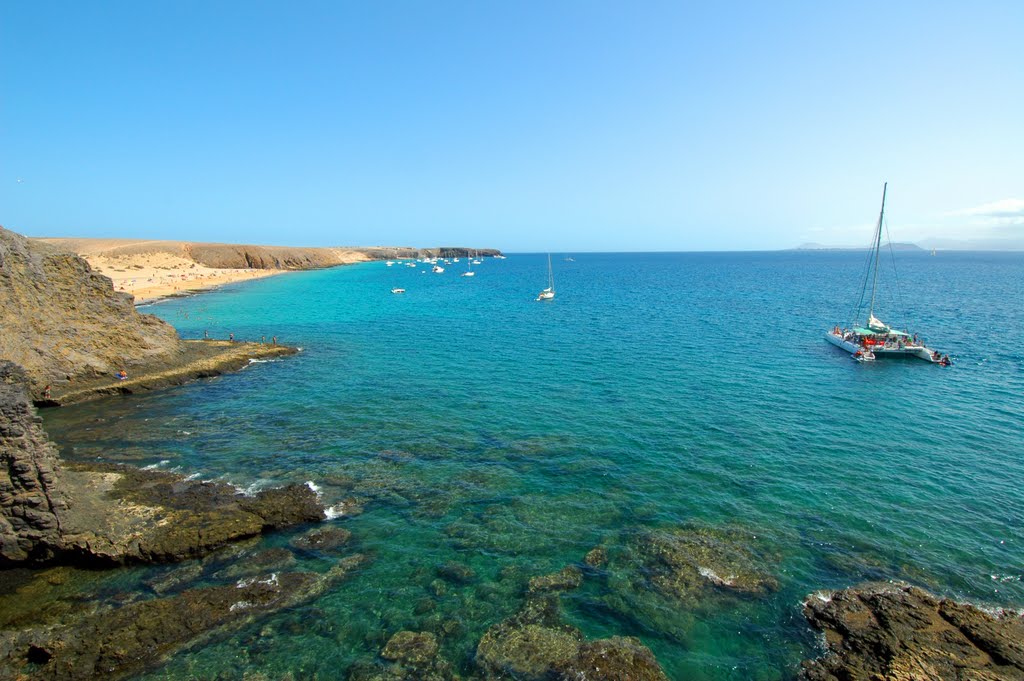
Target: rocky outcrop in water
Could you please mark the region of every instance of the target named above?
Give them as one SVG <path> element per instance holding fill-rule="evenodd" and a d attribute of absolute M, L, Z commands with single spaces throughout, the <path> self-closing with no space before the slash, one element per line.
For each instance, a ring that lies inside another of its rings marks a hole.
<path fill-rule="evenodd" d="M 638 639 L 631 637 L 616 637 L 587 641 L 578 629 L 563 622 L 561 615 L 560 593 L 580 587 L 582 572 L 574 566 L 570 566 L 557 573 L 531 579 L 529 592 L 525 603 L 518 613 L 488 629 L 479 642 L 475 658 L 476 665 L 485 679 L 518 679 L 524 681 L 565 680 L 614 681 L 624 679 L 635 681 L 668 681 L 652 652 Z"/>
<path fill-rule="evenodd" d="M 803 663 L 803 677 L 809 681 L 872 680 L 907 681 L 1024 681 L 1024 614 L 1017 612 L 988 613 L 974 606 L 936 597 L 918 588 L 903 584 L 873 583 L 841 591 L 812 594 L 805 603 L 804 613 L 811 625 L 825 633 L 826 655 Z"/>
<path fill-rule="evenodd" d="M 233 541 L 292 525 L 321 521 L 325 518 L 322 506 L 310 487 L 294 484 L 281 488 L 265 490 L 251 497 L 244 496 L 228 484 L 184 480 L 181 476 L 157 471 L 146 471 L 124 466 L 67 466 L 62 477 L 77 502 L 65 516 L 61 547 L 66 560 L 93 565 L 110 565 L 144 562 L 172 562 L 205 555 Z"/>
<path fill-rule="evenodd" d="M 51 444 L 42 428 L 25 388 L 27 378 L 22 370 L 10 362 L 0 361 L 0 564 L 50 559 L 61 544 L 61 525 L 68 508 L 68 493 L 58 479 L 59 462 L 55 446 Z"/>
<path fill-rule="evenodd" d="M 46 385 L 63 385 L 79 379 L 114 375 L 118 370 L 134 367 L 156 358 L 175 353 L 179 348 L 178 334 L 170 325 L 151 315 L 142 315 L 135 310 L 131 296 L 114 291 L 109 279 L 93 272 L 82 258 L 47 245 L 34 242 L 0 227 L 0 358 L 12 361 L 25 369 L 34 396 L 40 397 Z"/>
<path fill-rule="evenodd" d="M 298 605 L 316 598 L 346 578 L 367 560 L 364 556 L 357 554 L 340 560 L 325 573 L 300 572 L 267 572 L 224 585 L 185 590 L 177 595 L 140 601 L 110 610 L 102 610 L 56 627 L 46 627 L 0 636 L 0 679 L 59 679 L 71 681 L 99 678 L 119 679 L 134 675 L 180 649 L 235 630 L 269 613 Z"/>
<path fill-rule="evenodd" d="M 735 529 L 695 526 L 652 530 L 647 529 L 624 533 L 621 545 L 608 550 L 605 563 L 597 573 L 607 582 L 607 593 L 602 597 L 603 605 L 616 614 L 670 639 L 685 642 L 700 613 L 734 606 L 738 601 L 758 598 L 779 588 L 777 581 L 771 572 L 775 560 L 760 549 L 755 534 Z"/>

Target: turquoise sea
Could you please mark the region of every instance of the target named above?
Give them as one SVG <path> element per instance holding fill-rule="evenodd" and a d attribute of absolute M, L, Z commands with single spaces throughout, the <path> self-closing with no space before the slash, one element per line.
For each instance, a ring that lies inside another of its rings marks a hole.
<path fill-rule="evenodd" d="M 474 278 L 459 277 L 464 261 L 440 275 L 380 262 L 278 276 L 146 307 L 192 338 L 271 339 L 303 348 L 300 355 L 184 387 L 45 412 L 45 425 L 67 459 L 123 461 L 229 481 L 248 490 L 293 481 L 316 483 L 329 504 L 351 496 L 363 500 L 363 514 L 329 521 L 353 531 L 353 549 L 374 558 L 360 574 L 317 600 L 177 655 L 144 678 L 239 678 L 256 671 L 268 678 L 344 678 L 352 665 L 373 659 L 390 636 L 403 629 L 438 631 L 444 654 L 466 675 L 483 631 L 515 612 L 523 602 L 523 579 L 580 563 L 591 548 L 606 546 L 611 562 L 562 599 L 566 619 L 590 638 L 630 634 L 644 640 L 672 679 L 793 679 L 801 659 L 818 654 L 820 642 L 804 623 L 800 603 L 812 591 L 894 578 L 988 606 L 1024 606 L 1024 254 L 897 252 L 900 294 L 886 269 L 877 316 L 918 333 L 955 360 L 952 369 L 908 359 L 859 364 L 823 340 L 824 330 L 847 322 L 859 291 L 865 254 L 850 252 L 763 253 L 583 254 L 554 256 L 555 301 L 534 302 L 546 279 L 546 255 L 527 254 L 481 263 Z M 715 589 L 685 606 L 629 591 L 625 547 L 644 532 L 700 527 L 732 537 L 779 586 L 764 595 L 736 596 Z M 161 568 L 131 568 L 88 581 L 89 597 L 103 598 L 141 586 Z M 465 564 L 477 575 L 466 584 L 439 581 L 437 568 L 450 562 Z M 297 567 L 324 571 L 324 556 L 303 554 Z M 289 534 L 262 539 L 264 545 L 287 546 Z"/>

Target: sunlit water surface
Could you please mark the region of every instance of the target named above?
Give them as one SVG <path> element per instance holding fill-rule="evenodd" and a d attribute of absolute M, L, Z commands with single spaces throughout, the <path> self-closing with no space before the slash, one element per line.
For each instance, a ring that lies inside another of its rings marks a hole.
<path fill-rule="evenodd" d="M 888 277 L 877 316 L 917 331 L 956 360 L 952 369 L 899 359 L 860 365 L 822 339 L 824 329 L 846 321 L 859 293 L 862 253 L 798 253 L 580 254 L 571 262 L 554 257 L 557 299 L 541 304 L 533 299 L 546 280 L 546 257 L 530 254 L 483 262 L 474 278 L 460 277 L 464 261 L 440 274 L 380 263 L 284 275 L 144 308 L 174 324 L 184 337 L 266 338 L 303 348 L 299 356 L 175 389 L 46 412 L 45 425 L 67 458 L 152 465 L 253 488 L 314 480 L 331 502 L 351 494 L 367 500 L 362 516 L 332 520 L 355 533 L 352 549 L 374 558 L 362 572 L 312 603 L 267 617 L 239 631 L 177 655 L 151 678 L 237 678 L 256 670 L 272 678 L 339 678 L 356 661 L 372 659 L 391 635 L 403 629 L 442 631 L 443 653 L 466 674 L 481 634 L 523 603 L 521 575 L 540 575 L 579 562 L 594 546 L 621 547 L 639 531 L 686 526 L 725 528 L 747 540 L 781 587 L 767 596 L 730 598 L 653 618 L 613 608 L 615 575 L 590 579 L 563 600 L 566 620 L 588 636 L 635 635 L 648 644 L 672 679 L 792 679 L 801 659 L 819 652 L 800 612 L 800 602 L 815 589 L 844 587 L 869 579 L 901 579 L 978 603 L 1024 606 L 1024 255 L 897 253 L 901 290 Z M 136 587 L 160 568 L 136 568 L 103 578 L 95 596 Z M 451 561 L 469 565 L 479 577 L 468 585 L 437 585 L 437 567 Z M 299 556 L 298 569 L 325 570 L 324 557 Z M 264 545 L 286 545 L 288 534 L 264 538 Z"/>

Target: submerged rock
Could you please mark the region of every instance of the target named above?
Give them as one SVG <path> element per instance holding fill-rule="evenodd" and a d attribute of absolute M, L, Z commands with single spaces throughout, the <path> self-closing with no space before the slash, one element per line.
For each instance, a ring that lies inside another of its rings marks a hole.
<path fill-rule="evenodd" d="M 142 601 L 81 618 L 61 626 L 0 635 L 0 667 L 19 671 L 20 678 L 57 678 L 71 681 L 97 678 L 118 679 L 133 675 L 185 646 L 200 642 L 215 634 L 222 635 L 272 611 L 294 606 L 315 598 L 346 577 L 366 560 L 362 555 L 354 555 L 342 560 L 324 574 L 305 572 L 269 573 L 241 580 L 231 585 L 186 590 L 179 595 Z"/>
<path fill-rule="evenodd" d="M 291 540 L 290 545 L 297 549 L 308 551 L 312 550 L 321 551 L 329 551 L 345 545 L 351 538 L 351 533 L 348 529 L 333 527 L 322 527 L 311 530 Z"/>
<path fill-rule="evenodd" d="M 841 591 L 812 594 L 804 604 L 804 613 L 810 624 L 825 633 L 826 655 L 803 663 L 803 677 L 811 681 L 833 681 L 837 679 L 885 679 L 893 681 L 916 681 L 925 679 L 937 681 L 1019 681 L 1024 680 L 1024 615 L 1019 612 L 990 614 L 970 605 L 936 597 L 919 588 L 904 584 L 871 583 Z"/>
<path fill-rule="evenodd" d="M 529 580 L 529 592 L 533 593 L 544 592 L 556 592 L 573 590 L 577 588 L 581 585 L 583 577 L 582 571 L 577 566 L 567 566 L 558 572 L 542 576 L 534 577 Z"/>
<path fill-rule="evenodd" d="M 400 631 L 390 638 L 380 653 L 383 662 L 362 661 L 349 670 L 349 681 L 450 681 L 456 678 L 452 672 L 451 664 L 439 655 L 439 645 L 434 634 L 426 632 Z"/>
<path fill-rule="evenodd" d="M 607 564 L 607 550 L 602 547 L 596 547 L 587 553 L 584 559 L 586 565 L 592 568 L 600 568 Z"/>
<path fill-rule="evenodd" d="M 694 527 L 661 530 L 647 530 L 631 534 L 622 547 L 609 552 L 607 567 L 600 574 L 606 579 L 608 592 L 602 597 L 603 604 L 612 611 L 659 635 L 678 641 L 687 641 L 698 613 L 723 607 L 726 602 L 763 595 L 778 588 L 777 580 L 767 571 L 772 561 L 752 545 L 752 534 L 725 529 Z"/>
<path fill-rule="evenodd" d="M 401 631 L 394 635 L 387 643 L 381 653 L 381 657 L 387 660 L 399 662 L 405 665 L 415 667 L 422 667 L 431 663 L 438 652 L 438 644 L 434 634 L 427 632 L 420 633 L 409 631 Z"/>
<path fill-rule="evenodd" d="M 585 679 L 589 681 L 617 681 L 621 680 L 638 681 L 668 681 L 668 677 L 664 673 L 653 654 L 640 640 L 634 637 L 610 637 L 612 638 L 586 642 L 580 646 L 577 656 L 565 666 L 556 670 L 560 678 L 569 681 Z"/>
<path fill-rule="evenodd" d="M 464 564 L 456 562 L 448 562 L 438 567 L 437 572 L 438 576 L 447 581 L 453 584 L 462 585 L 469 584 L 476 580 L 477 576 L 474 570 L 470 567 Z"/>
<path fill-rule="evenodd" d="M 668 681 L 653 655 L 637 638 L 614 638 L 586 641 L 579 630 L 563 622 L 561 618 L 559 596 L 555 594 L 533 594 L 518 613 L 488 629 L 478 644 L 475 661 L 484 679 L 517 679 L 521 681 L 544 681 L 554 679 L 573 681 L 584 679 L 591 681 Z"/>

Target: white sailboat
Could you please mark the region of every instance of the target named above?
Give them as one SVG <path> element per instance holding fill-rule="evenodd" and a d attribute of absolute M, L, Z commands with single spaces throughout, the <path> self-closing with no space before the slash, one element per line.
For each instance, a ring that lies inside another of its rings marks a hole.
<path fill-rule="evenodd" d="M 548 256 L 548 287 L 544 289 L 538 294 L 537 301 L 550 300 L 555 297 L 555 292 L 553 282 L 553 276 L 550 253 Z"/>
<path fill-rule="evenodd" d="M 466 277 L 473 277 L 476 273 L 472 269 L 472 260 L 467 258 L 467 271 L 463 272 L 461 276 Z"/>
<path fill-rule="evenodd" d="M 867 291 L 868 278 L 872 279 L 866 319 L 862 327 L 853 322 L 849 328 L 841 328 L 838 324 L 824 335 L 828 342 L 849 352 L 857 361 L 871 361 L 877 358 L 898 357 L 916 358 L 946 366 L 950 364 L 949 357 L 927 347 L 917 334 L 897 330 L 881 321 L 874 314 L 878 285 L 878 272 L 880 256 L 881 233 L 884 227 L 884 213 L 887 188 L 887 182 L 883 188 L 882 206 L 876 227 L 871 254 L 865 272 L 858 312 L 862 311 Z"/>

